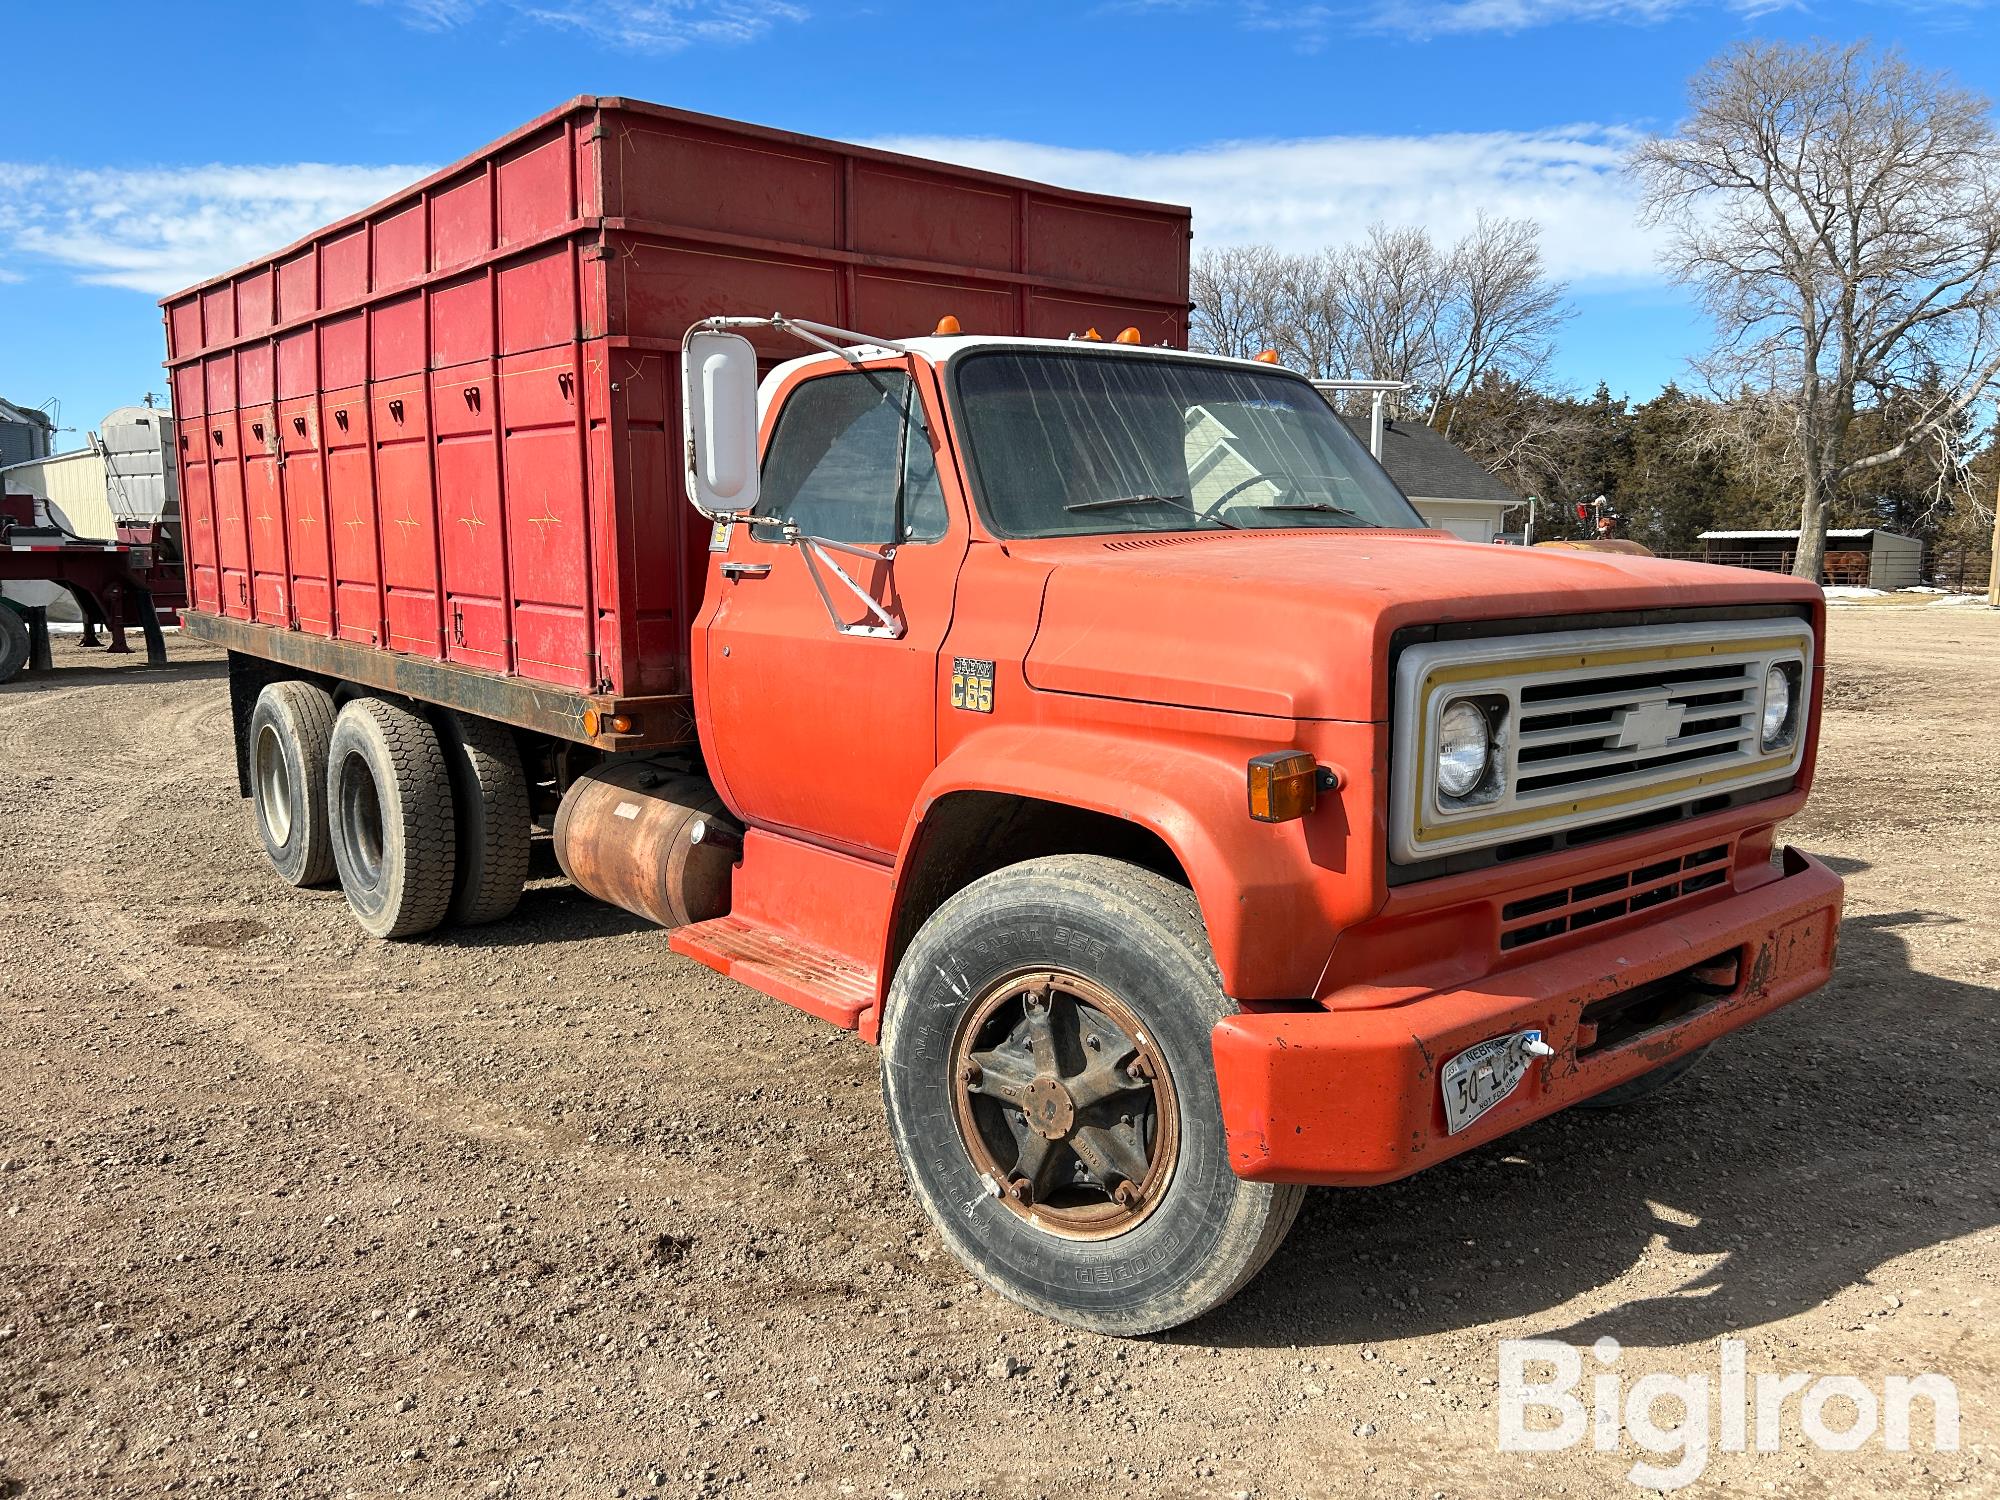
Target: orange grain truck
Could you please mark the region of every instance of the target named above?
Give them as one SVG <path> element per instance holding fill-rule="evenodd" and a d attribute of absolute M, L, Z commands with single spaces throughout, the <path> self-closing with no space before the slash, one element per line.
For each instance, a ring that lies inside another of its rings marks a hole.
<path fill-rule="evenodd" d="M 580 887 L 668 925 L 675 949 L 882 1046 L 887 1123 L 914 1190 L 952 1250 L 1001 1292 L 1074 1325 L 1126 1334 L 1174 1326 L 1228 1299 L 1285 1237 L 1305 1186 L 1388 1182 L 1567 1106 L 1632 1099 L 1684 1070 L 1710 1041 L 1820 986 L 1831 970 L 1841 882 L 1774 836 L 1810 785 L 1822 674 L 1820 590 L 1789 578 L 1636 557 L 1478 547 L 1430 530 L 1305 379 L 1267 363 L 1186 354 L 1186 212 L 1051 188 L 617 100 L 582 98 L 373 209 L 164 303 L 179 425 L 193 633 L 228 649 L 240 784 L 275 868 L 300 886 L 338 878 L 360 923 L 383 938 L 508 915 L 539 825 Z"/>

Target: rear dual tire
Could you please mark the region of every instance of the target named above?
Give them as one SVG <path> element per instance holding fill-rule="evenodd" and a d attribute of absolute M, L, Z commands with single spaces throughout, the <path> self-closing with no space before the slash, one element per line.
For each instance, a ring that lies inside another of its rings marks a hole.
<path fill-rule="evenodd" d="M 453 896 L 457 849 L 450 767 L 437 735 L 428 722 L 412 711 L 382 699 L 357 697 L 341 708 L 331 736 L 326 781 L 327 811 L 336 866 L 352 914 L 365 931 L 379 938 L 403 938 L 429 932 L 445 917 Z"/>
<path fill-rule="evenodd" d="M 324 689 L 306 681 L 288 680 L 267 685 L 259 695 L 247 730 L 253 817 L 259 837 L 274 869 L 289 884 L 300 888 L 326 885 L 337 871 L 328 820 L 325 812 L 328 750 L 336 715 L 333 699 Z"/>

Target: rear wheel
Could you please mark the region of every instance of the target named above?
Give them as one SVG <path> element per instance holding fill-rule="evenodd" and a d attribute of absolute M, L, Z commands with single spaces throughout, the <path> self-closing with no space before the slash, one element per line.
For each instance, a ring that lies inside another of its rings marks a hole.
<path fill-rule="evenodd" d="M 1227 1301 L 1262 1266 L 1292 1226 L 1304 1189 L 1242 1181 L 1228 1166 L 1209 1033 L 1234 1008 L 1221 991 L 1192 893 L 1149 871 L 1093 855 L 1032 860 L 983 878 L 953 897 L 925 924 L 898 969 L 882 1033 L 885 1100 L 897 1149 L 919 1200 L 950 1247 L 980 1279 L 1010 1298 L 1073 1326 L 1116 1335 L 1144 1334 L 1184 1323 Z"/>
<path fill-rule="evenodd" d="M 0 683 L 5 683 L 15 677 L 29 661 L 32 640 L 28 624 L 18 612 L 4 602 L 0 602 Z"/>
<path fill-rule="evenodd" d="M 324 885 L 336 875 L 326 794 L 329 745 L 336 714 L 332 696 L 315 684 L 290 679 L 269 684 L 260 691 L 248 727 L 253 816 L 266 854 L 281 878 L 297 888 Z"/>
<path fill-rule="evenodd" d="M 448 919 L 467 926 L 490 923 L 508 916 L 518 904 L 527 875 L 531 851 L 529 792 L 513 731 L 505 725 L 446 712 L 440 720 L 441 739 L 450 769 L 456 822 L 456 872 Z"/>
<path fill-rule="evenodd" d="M 334 854 L 341 884 L 355 918 L 366 931 L 380 938 L 400 938 L 428 932 L 443 919 L 452 897 L 455 863 L 455 834 L 450 776 L 444 752 L 432 727 L 413 711 L 379 699 L 357 698 L 341 708 L 330 740 L 327 791 Z"/>

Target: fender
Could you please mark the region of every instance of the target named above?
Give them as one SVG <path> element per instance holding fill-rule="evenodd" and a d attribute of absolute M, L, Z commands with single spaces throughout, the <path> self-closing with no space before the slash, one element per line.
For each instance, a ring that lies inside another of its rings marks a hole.
<path fill-rule="evenodd" d="M 1262 824 L 1248 817 L 1245 762 L 1284 738 L 1182 740 L 1179 744 L 1079 728 L 1001 724 L 962 741 L 936 768 L 921 790 L 898 852 L 895 909 L 901 910 L 914 864 L 913 852 L 933 805 L 951 793 L 972 791 L 1016 795 L 1120 818 L 1159 836 L 1186 872 L 1203 916 L 1225 993 L 1237 999 L 1295 1000 L 1312 995 L 1340 925 L 1319 898 L 1329 872 L 1315 864 L 1314 845 L 1302 823 Z M 886 994 L 893 921 L 878 968 Z"/>

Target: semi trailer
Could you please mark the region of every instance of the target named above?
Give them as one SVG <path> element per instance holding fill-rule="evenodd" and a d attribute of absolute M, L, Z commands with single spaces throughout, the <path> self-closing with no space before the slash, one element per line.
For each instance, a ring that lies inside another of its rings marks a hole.
<path fill-rule="evenodd" d="M 277 874 L 298 887 L 338 881 L 360 925 L 391 940 L 510 914 L 541 830 L 578 887 L 662 924 L 673 949 L 880 1046 L 887 1127 L 914 1193 L 949 1248 L 997 1291 L 1074 1326 L 1133 1335 L 1191 1320 L 1234 1295 L 1285 1238 L 1307 1186 L 1387 1183 L 1570 1106 L 1628 1103 L 1685 1071 L 1710 1042 L 1818 988 L 1831 973 L 1842 883 L 1775 833 L 1809 793 L 1823 677 L 1824 599 L 1809 582 L 1647 557 L 1489 548 L 1432 531 L 1305 378 L 1274 363 L 1187 352 L 1187 211 L 1056 188 L 612 98 L 582 97 L 375 207 L 163 303 L 178 425 L 192 633 L 227 650 L 239 788 Z"/>

